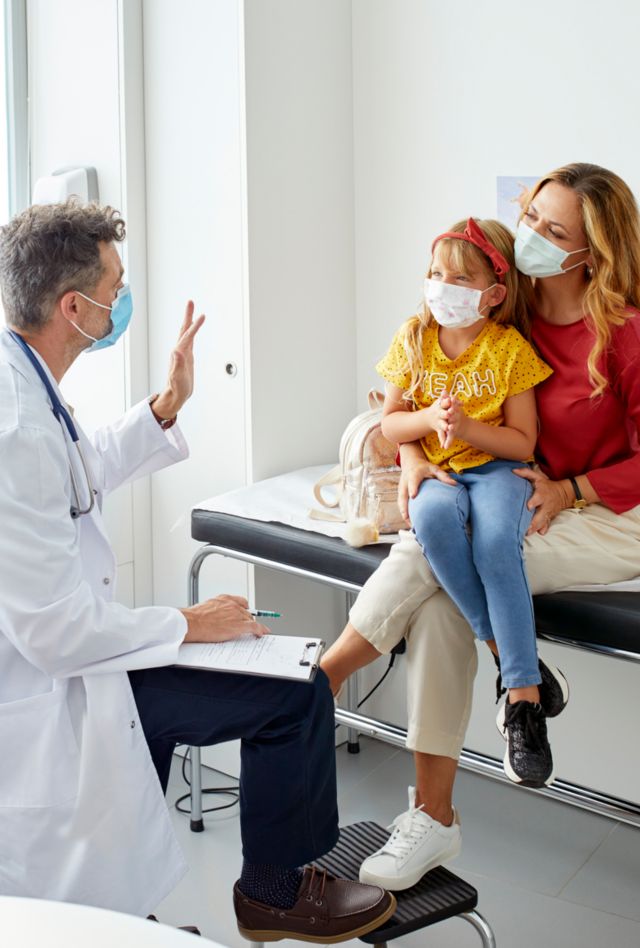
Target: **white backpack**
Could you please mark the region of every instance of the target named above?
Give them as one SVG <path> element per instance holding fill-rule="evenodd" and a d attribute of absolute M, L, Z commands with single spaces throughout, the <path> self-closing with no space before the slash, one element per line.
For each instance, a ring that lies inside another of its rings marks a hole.
<path fill-rule="evenodd" d="M 350 524 L 357 520 L 365 520 L 377 532 L 383 534 L 395 533 L 406 527 L 396 501 L 401 470 L 395 463 L 397 446 L 386 439 L 381 431 L 382 407 L 385 398 L 381 392 L 371 390 L 368 396 L 369 410 L 358 415 L 349 423 L 342 436 L 339 449 L 339 463 L 316 482 L 313 489 L 315 498 L 323 507 L 340 512 L 332 515 L 319 511 L 311 511 L 310 516 L 315 519 L 332 520 Z M 362 543 L 347 536 L 347 541 L 355 545 L 373 541 L 374 537 L 369 533 Z M 323 497 L 322 488 L 334 487 L 333 499 Z"/>

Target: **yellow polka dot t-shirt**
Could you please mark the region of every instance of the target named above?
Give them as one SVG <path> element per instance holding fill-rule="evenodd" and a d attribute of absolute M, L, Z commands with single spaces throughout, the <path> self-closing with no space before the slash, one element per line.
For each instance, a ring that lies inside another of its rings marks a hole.
<path fill-rule="evenodd" d="M 449 359 L 441 349 L 438 339 L 438 325 L 433 319 L 423 332 L 423 359 L 424 371 L 422 388 L 414 393 L 413 403 L 417 409 L 428 407 L 446 390 L 459 399 L 466 415 L 478 421 L 497 426 L 504 424 L 503 405 L 505 399 L 527 390 L 550 376 L 552 371 L 514 327 L 496 324 L 490 318 L 472 344 L 455 360 Z M 436 433 L 431 432 L 420 441 L 428 460 L 456 473 L 492 461 L 494 457 L 456 438 L 446 451 L 441 446 Z M 377 372 L 391 384 L 406 391 L 410 386 L 410 375 L 401 329 L 396 334 L 386 355 L 376 366 Z"/>

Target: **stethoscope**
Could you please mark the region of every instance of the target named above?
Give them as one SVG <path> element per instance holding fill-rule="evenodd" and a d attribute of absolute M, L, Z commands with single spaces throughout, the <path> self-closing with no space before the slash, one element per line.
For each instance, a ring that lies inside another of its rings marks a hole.
<path fill-rule="evenodd" d="M 96 493 L 93 488 L 89 470 L 82 452 L 78 432 L 69 413 L 60 400 L 42 366 L 26 341 L 15 331 L 8 329 L 9 334 L 22 350 L 29 360 L 43 384 L 49 397 L 53 414 L 60 424 L 64 424 L 72 441 L 76 447 L 88 486 L 89 506 L 83 509 L 81 505 L 78 485 L 70 457 L 70 475 L 75 504 L 71 504 L 70 515 L 74 520 L 82 515 L 90 513 L 94 506 Z"/>

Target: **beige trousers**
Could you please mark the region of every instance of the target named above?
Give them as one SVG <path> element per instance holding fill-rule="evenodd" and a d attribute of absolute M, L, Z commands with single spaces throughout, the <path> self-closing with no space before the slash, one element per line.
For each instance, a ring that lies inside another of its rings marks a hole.
<path fill-rule="evenodd" d="M 471 709 L 473 683 L 477 667 L 475 640 L 471 629 L 453 603 L 438 585 L 412 533 L 404 530 L 388 556 L 364 586 L 350 613 L 350 622 L 381 653 L 388 653 L 403 636 L 407 637 L 408 748 L 421 752 L 458 758 L 462 747 Z M 594 504 L 580 511 L 571 509 L 561 512 L 552 523 L 546 535 L 535 534 L 525 539 L 525 560 L 532 594 L 555 592 L 573 586 L 618 582 L 640 576 L 640 506 L 619 516 L 600 504 Z"/>

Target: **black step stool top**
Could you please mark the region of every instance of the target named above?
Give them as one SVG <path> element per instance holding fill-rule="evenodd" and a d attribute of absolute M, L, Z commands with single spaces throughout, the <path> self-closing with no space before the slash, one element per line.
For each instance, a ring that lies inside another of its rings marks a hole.
<path fill-rule="evenodd" d="M 443 867 L 438 867 L 428 873 L 414 886 L 406 890 L 394 893 L 397 900 L 397 911 L 383 926 L 361 937 L 362 941 L 371 944 L 388 941 L 465 912 L 473 911 L 477 904 L 478 896 L 475 888 Z M 338 843 L 327 855 L 314 861 L 316 865 L 337 876 L 358 881 L 360 866 L 364 859 L 383 845 L 389 837 L 389 832 L 374 822 L 358 822 L 341 828 Z"/>

